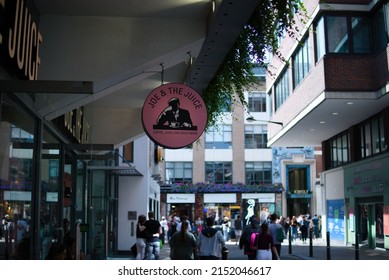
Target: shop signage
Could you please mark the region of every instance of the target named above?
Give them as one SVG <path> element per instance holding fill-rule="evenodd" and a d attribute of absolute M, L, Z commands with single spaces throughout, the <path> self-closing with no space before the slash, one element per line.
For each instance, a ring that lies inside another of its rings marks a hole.
<path fill-rule="evenodd" d="M 0 56 L 1 66 L 11 75 L 24 80 L 37 80 L 38 70 L 40 63 L 40 57 L 39 50 L 43 39 L 38 27 L 39 15 L 33 1 L 13 0 L 0 0 Z"/>
<path fill-rule="evenodd" d="M 386 158 L 383 159 L 370 161 L 345 167 L 344 171 L 344 175 L 345 197 L 362 196 L 382 195 L 384 191 L 384 187 L 389 178 L 387 172 L 385 172 L 385 167 L 389 165 L 389 160 Z"/>
<path fill-rule="evenodd" d="M 3 195 L 3 199 L 6 201 L 31 201 L 31 197 L 32 193 L 29 191 L 4 191 Z"/>
<path fill-rule="evenodd" d="M 195 194 L 179 194 L 173 193 L 175 194 L 167 194 L 167 203 L 195 203 Z"/>
<path fill-rule="evenodd" d="M 142 110 L 142 124 L 146 133 L 152 141 L 165 148 L 176 149 L 185 147 L 196 141 L 202 134 L 206 126 L 207 120 L 207 112 L 205 104 L 200 95 L 193 89 L 181 83 L 169 83 L 160 86 L 152 91 L 145 100 Z"/>
<path fill-rule="evenodd" d="M 60 130 L 70 138 L 75 139 L 77 143 L 84 144 L 89 142 L 89 136 L 90 126 L 87 120 L 85 113 L 85 107 L 81 106 L 53 120 L 52 119 L 53 124 L 57 126 Z"/>
<path fill-rule="evenodd" d="M 204 203 L 235 203 L 237 202 L 236 195 L 235 193 L 219 193 L 217 194 L 204 194 Z"/>

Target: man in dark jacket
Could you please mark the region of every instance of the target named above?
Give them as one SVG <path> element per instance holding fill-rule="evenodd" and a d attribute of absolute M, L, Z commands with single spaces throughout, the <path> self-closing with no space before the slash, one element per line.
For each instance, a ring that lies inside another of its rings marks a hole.
<path fill-rule="evenodd" d="M 222 248 L 225 248 L 225 241 L 222 232 L 212 226 L 214 226 L 214 220 L 211 216 L 206 219 L 206 227 L 202 230 L 198 236 L 197 242 L 198 250 L 198 255 L 200 259 L 207 260 L 211 259 L 214 260 L 220 259 L 221 257 Z"/>

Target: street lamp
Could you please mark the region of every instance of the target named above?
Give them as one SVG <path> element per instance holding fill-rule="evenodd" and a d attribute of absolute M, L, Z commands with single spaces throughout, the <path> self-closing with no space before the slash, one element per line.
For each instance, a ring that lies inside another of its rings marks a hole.
<path fill-rule="evenodd" d="M 257 121 L 260 122 L 264 122 L 271 123 L 283 126 L 283 123 L 281 122 L 272 121 L 260 120 L 255 119 L 253 116 L 250 116 L 245 119 L 249 122 Z"/>

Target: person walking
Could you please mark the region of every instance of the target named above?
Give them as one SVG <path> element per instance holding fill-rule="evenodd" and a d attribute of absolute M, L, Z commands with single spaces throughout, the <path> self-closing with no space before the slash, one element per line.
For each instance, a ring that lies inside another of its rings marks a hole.
<path fill-rule="evenodd" d="M 136 260 L 143 260 L 145 257 L 146 244 L 147 234 L 145 223 L 146 221 L 146 216 L 142 214 L 138 216 L 138 221 L 136 227 Z"/>
<path fill-rule="evenodd" d="M 297 235 L 299 228 L 299 224 L 297 220 L 296 216 L 293 216 L 291 220 L 290 226 L 291 228 L 291 240 L 292 242 L 296 241 L 297 237 Z"/>
<path fill-rule="evenodd" d="M 228 218 L 229 217 L 224 217 L 223 221 L 222 222 L 222 229 L 225 242 L 226 241 L 230 240 L 229 239 L 229 235 L 230 231 L 231 223 Z"/>
<path fill-rule="evenodd" d="M 316 213 L 313 218 L 312 217 L 311 222 L 313 226 L 313 235 L 315 239 L 318 239 L 320 237 L 319 234 L 319 219 Z"/>
<path fill-rule="evenodd" d="M 164 245 L 168 240 L 168 228 L 169 230 L 168 222 L 165 217 L 166 216 L 162 216 L 162 218 L 160 222 L 162 228 L 162 232 L 161 239 L 163 242 Z"/>
<path fill-rule="evenodd" d="M 225 248 L 225 240 L 222 233 L 214 227 L 214 218 L 209 216 L 206 220 L 206 225 L 203 229 L 199 234 L 197 241 L 199 259 L 204 260 L 217 260 L 221 258 L 221 254 L 222 248 Z"/>
<path fill-rule="evenodd" d="M 159 260 L 160 248 L 160 241 L 159 237 L 162 233 L 162 228 L 160 222 L 154 219 L 154 212 L 150 211 L 148 214 L 148 219 L 144 224 L 146 228 L 147 235 L 146 244 L 146 259 L 150 261 L 153 254 L 155 260 Z"/>
<path fill-rule="evenodd" d="M 237 245 L 239 241 L 242 234 L 243 224 L 243 223 L 240 217 L 242 216 L 238 215 L 234 221 L 234 229 L 235 233 L 236 245 Z"/>
<path fill-rule="evenodd" d="M 284 236 L 284 230 L 281 224 L 277 222 L 277 216 L 274 212 L 270 217 L 269 232 L 272 236 L 274 245 L 276 249 L 277 253 L 276 255 L 272 250 L 272 259 L 277 261 L 277 257 L 280 257 L 281 253 L 281 243 L 283 242 Z"/>
<path fill-rule="evenodd" d="M 254 216 L 253 215 L 250 219 L 249 224 L 245 227 L 241 236 L 239 240 L 239 247 L 242 251 L 243 248 L 244 255 L 247 255 L 248 260 L 255 260 L 256 258 L 256 251 L 251 249 L 250 246 L 251 233 L 258 233 L 260 232 L 259 223 L 258 219 Z"/>
<path fill-rule="evenodd" d="M 279 256 L 275 247 L 272 235 L 269 232 L 269 227 L 267 223 L 263 223 L 261 226 L 261 233 L 257 236 L 255 244 L 256 244 L 255 249 L 257 250 L 256 259 L 259 260 L 272 260 L 272 253 L 275 255 L 277 260 L 279 260 Z"/>
<path fill-rule="evenodd" d="M 181 230 L 176 232 L 169 240 L 170 252 L 170 258 L 173 260 L 192 260 L 196 259 L 197 255 L 197 249 L 196 237 L 189 230 L 187 217 L 181 217 L 182 226 L 181 224 Z"/>

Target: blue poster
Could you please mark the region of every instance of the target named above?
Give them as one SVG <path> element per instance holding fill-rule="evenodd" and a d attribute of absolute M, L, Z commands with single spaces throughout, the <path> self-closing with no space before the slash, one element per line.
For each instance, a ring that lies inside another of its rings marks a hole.
<path fill-rule="evenodd" d="M 339 240 L 343 241 L 344 239 L 345 241 L 345 225 L 344 220 L 345 222 L 344 200 L 340 199 L 342 200 L 327 200 L 327 230 L 329 231 L 330 235 L 330 239 Z"/>

